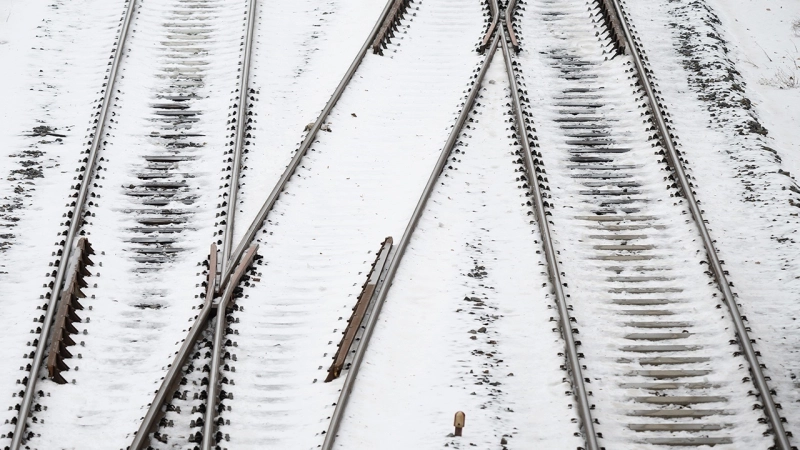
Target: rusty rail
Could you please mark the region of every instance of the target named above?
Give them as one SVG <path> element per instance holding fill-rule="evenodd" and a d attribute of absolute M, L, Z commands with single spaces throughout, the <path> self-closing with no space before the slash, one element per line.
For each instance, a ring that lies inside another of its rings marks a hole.
<path fill-rule="evenodd" d="M 370 305 L 380 281 L 380 277 L 384 269 L 388 256 L 393 244 L 393 238 L 387 237 L 382 243 L 374 261 L 367 279 L 363 286 L 346 328 L 341 341 L 338 345 L 337 351 L 333 358 L 332 364 L 328 370 L 328 375 L 325 381 L 327 383 L 339 377 L 343 368 L 348 355 L 369 306 Z"/>
<path fill-rule="evenodd" d="M 488 0 L 489 5 L 490 13 L 492 17 L 491 23 L 480 44 L 478 48 L 479 53 L 483 54 L 488 47 L 493 35 L 499 20 L 499 8 L 497 0 Z"/>
<path fill-rule="evenodd" d="M 86 160 L 85 170 L 80 177 L 81 181 L 75 201 L 71 203 L 73 210 L 68 213 L 68 229 L 65 233 L 66 237 L 63 242 L 61 264 L 56 260 L 57 269 L 47 305 L 47 309 L 30 369 L 22 401 L 19 405 L 19 411 L 9 450 L 20 450 L 24 434 L 45 352 L 45 346 L 48 339 L 56 310 L 61 288 L 65 280 L 67 261 L 84 217 L 83 211 L 94 176 L 95 168 L 106 127 L 115 90 L 115 85 L 119 72 L 127 38 L 137 4 L 137 0 L 128 0 L 121 24 L 119 38 L 115 46 L 109 72 L 103 85 L 103 99 L 100 107 L 95 114 L 96 129 L 91 135 L 92 139 Z"/>
<path fill-rule="evenodd" d="M 69 335 L 78 334 L 78 330 L 73 326 L 73 322 L 81 322 L 81 318 L 76 314 L 75 310 L 82 310 L 83 306 L 79 303 L 78 299 L 86 297 L 80 289 L 88 286 L 84 278 L 92 274 L 85 267 L 95 265 L 88 256 L 95 253 L 94 252 L 86 237 L 81 237 L 78 242 L 74 256 L 75 260 L 66 287 L 63 291 L 57 312 L 46 364 L 49 377 L 58 384 L 66 384 L 67 380 L 62 377 L 61 372 L 70 370 L 64 360 L 73 356 L 66 348 L 76 344 Z"/>
<path fill-rule="evenodd" d="M 255 32 L 256 12 L 258 4 L 258 0 L 250 0 L 248 10 L 246 30 L 239 80 L 237 112 L 235 126 L 236 136 L 233 153 L 232 169 L 229 182 L 229 190 L 227 200 L 227 206 L 222 243 L 222 256 L 221 260 L 222 272 L 226 269 L 232 249 L 235 218 L 240 175 L 242 167 L 242 154 L 244 149 L 247 131 L 251 128 L 251 118 L 247 117 L 249 100 L 249 84 L 252 62 L 253 37 Z"/>
<path fill-rule="evenodd" d="M 412 0 L 394 0 L 388 14 L 383 20 L 382 24 L 373 42 L 372 47 L 374 54 L 383 55 L 383 51 L 394 36 L 394 34 L 409 5 Z"/>
<path fill-rule="evenodd" d="M 508 34 L 508 38 L 512 46 L 517 53 L 520 49 L 520 48 L 516 34 L 513 27 L 513 17 L 512 13 L 516 7 L 517 0 L 510 0 L 506 6 L 505 15 L 505 22 L 507 29 Z"/>

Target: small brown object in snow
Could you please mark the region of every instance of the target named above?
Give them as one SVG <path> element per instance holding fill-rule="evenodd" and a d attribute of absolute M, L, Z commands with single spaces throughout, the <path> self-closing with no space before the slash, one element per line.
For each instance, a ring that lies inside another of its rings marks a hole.
<path fill-rule="evenodd" d="M 454 423 L 455 430 L 454 435 L 457 436 L 462 436 L 462 430 L 465 425 L 465 413 L 462 411 L 455 412 Z"/>

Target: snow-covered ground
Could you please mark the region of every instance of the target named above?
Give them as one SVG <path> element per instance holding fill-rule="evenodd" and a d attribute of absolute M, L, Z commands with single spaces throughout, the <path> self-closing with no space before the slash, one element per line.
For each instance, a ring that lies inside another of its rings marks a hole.
<path fill-rule="evenodd" d="M 42 381 L 30 448 L 125 448 L 198 307 L 208 244 L 218 238 L 230 137 L 227 122 L 233 109 L 246 6 L 245 0 L 173 0 L 139 3 L 89 217 L 84 229 L 97 252 L 75 345 L 65 386 Z M 311 448 L 320 444 L 343 380 L 322 383 L 343 327 L 382 238 L 400 237 L 482 57 L 473 52 L 485 28 L 487 7 L 477 0 L 415 0 L 384 56 L 368 55 L 310 151 L 260 233 L 262 259 L 233 316 L 226 404 L 221 428 L 227 448 Z M 554 314 L 536 228 L 518 184 L 502 55 L 497 54 L 470 124 L 426 211 L 396 279 L 365 360 L 337 442 L 338 448 L 574 448 L 581 445 L 559 353 L 563 345 L 549 320 Z M 600 61 L 598 37 L 552 27 L 557 17 L 539 13 L 569 3 L 528 0 L 520 20 L 524 52 L 518 56 L 553 198 L 553 218 L 600 425 L 606 448 L 636 448 L 625 411 L 646 408 L 630 399 L 640 391 L 619 389 L 617 382 L 637 364 L 619 349 L 627 340 L 612 291 L 624 277 L 658 276 L 640 285 L 669 291 L 675 319 L 693 333 L 686 341 L 705 347 L 693 369 L 714 371 L 703 380 L 716 385 L 702 394 L 726 397 L 702 408 L 724 408 L 733 427 L 711 435 L 736 436 L 732 447 L 768 448 L 749 383 L 732 383 L 748 374 L 726 341 L 734 338 L 725 311 L 717 309 L 709 279 L 701 270 L 702 250 L 686 210 L 665 188 L 665 166 L 651 150 L 634 95 L 626 89 L 625 58 Z M 800 422 L 797 240 L 800 172 L 799 81 L 800 4 L 793 0 L 664 2 L 645 0 L 624 4 L 646 51 L 709 225 L 792 432 Z M 76 177 L 124 8 L 125 1 L 0 0 L 0 305 L 5 319 L 0 331 L 0 395 L 9 409 L 0 424 L 0 446 L 6 445 L 36 329 Z M 250 100 L 254 120 L 245 158 L 236 238 L 240 237 L 359 48 L 385 1 L 299 1 L 260 4 Z M 585 57 L 600 80 L 603 113 L 617 142 L 632 146 L 642 160 L 619 155 L 637 184 L 632 205 L 600 203 L 570 178 L 564 136 L 553 120 L 574 105 L 553 106 L 565 74 L 548 52 L 556 48 Z M 575 217 L 598 208 L 640 208 L 655 228 L 629 242 L 658 257 L 653 267 L 608 275 L 604 263 L 584 261 L 606 243 Z M 143 262 L 142 253 L 156 246 L 142 240 L 141 220 L 166 208 L 186 218 L 170 245 L 178 251 L 156 263 Z M 169 164 L 168 180 L 180 183 L 180 202 L 146 206 L 136 194 L 149 190 L 142 175 L 156 171 L 147 157 L 179 154 L 187 159 Z M 189 92 L 193 119 L 177 121 L 159 113 L 166 97 Z M 201 416 L 194 410 L 164 430 L 172 438 L 158 448 L 190 448 L 188 420 Z M 449 437 L 454 411 L 468 413 L 464 439 Z M 588 20 L 588 3 L 578 0 L 565 9 Z M 164 134 L 192 133 L 192 138 L 164 138 Z M 657 238 L 658 226 L 672 234 Z"/>
<path fill-rule="evenodd" d="M 311 448 L 321 443 L 343 379 L 323 383 L 345 323 L 381 242 L 387 235 L 399 239 L 457 113 L 466 85 L 480 57 L 473 50 L 484 27 L 481 4 L 470 0 L 426 1 L 415 2 L 384 57 L 368 54 L 329 118 L 333 131 L 322 133 L 281 196 L 260 235 L 262 263 L 256 283 L 244 289 L 245 297 L 236 302 L 244 309 L 235 313 L 233 347 L 229 347 L 232 370 L 224 373 L 232 382 L 224 388 L 234 396 L 224 403 L 231 408 L 220 415 L 226 422 L 219 430 L 230 438 L 227 448 Z"/>
<path fill-rule="evenodd" d="M 75 172 L 86 146 L 86 130 L 90 127 L 92 111 L 101 97 L 100 90 L 124 5 L 122 1 L 32 2 L 4 1 L 0 3 L 0 51 L 3 100 L 0 104 L 0 207 L 3 216 L 0 221 L 0 283 L 3 293 L 0 303 L 3 311 L 4 323 L 0 330 L 2 368 L 0 375 L 0 397 L 7 408 L 0 427 L 0 435 L 4 439 L 13 428 L 10 422 L 15 415 L 13 408 L 20 400 L 16 395 L 22 391 L 21 380 L 28 376 L 25 367 L 29 361 L 22 356 L 34 350 L 31 345 L 39 335 L 35 334 L 44 300 L 59 245 L 65 215 L 68 210 L 69 187 L 75 184 Z"/>
<path fill-rule="evenodd" d="M 690 3 L 628 2 L 625 6 L 637 28 L 672 120 L 674 133 L 679 136 L 679 149 L 687 160 L 690 174 L 721 258 L 725 264 L 742 312 L 746 316 L 772 388 L 776 390 L 787 430 L 795 432 L 800 422 L 800 392 L 797 378 L 800 374 L 800 331 L 797 308 L 800 296 L 797 231 L 800 227 L 797 176 L 800 135 L 797 125 L 799 88 L 786 83 L 796 70 L 798 37 L 794 25 L 800 16 L 800 5 L 793 1 L 758 2 L 743 0 L 732 2 L 710 0 Z"/>
<path fill-rule="evenodd" d="M 553 305 L 538 234 L 519 176 L 523 169 L 510 130 L 512 123 L 508 82 L 502 52 L 496 52 L 474 110 L 449 163 L 429 201 L 393 283 L 375 333 L 372 338 L 336 442 L 337 448 L 377 448 L 388 449 L 449 447 L 456 448 L 574 448 L 583 442 L 572 434 L 578 432 L 569 384 L 564 382 L 567 373 L 561 371 L 563 344 L 558 333 L 552 330 Z M 453 438 L 453 414 L 461 409 L 467 413 L 463 439 Z"/>

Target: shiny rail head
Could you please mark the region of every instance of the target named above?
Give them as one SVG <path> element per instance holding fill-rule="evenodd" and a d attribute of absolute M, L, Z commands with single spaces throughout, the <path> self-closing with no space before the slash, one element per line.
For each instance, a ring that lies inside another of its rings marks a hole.
<path fill-rule="evenodd" d="M 535 175 L 539 167 L 535 165 L 527 133 L 519 87 L 514 70 L 513 58 L 506 37 L 502 34 L 502 49 L 511 93 L 518 138 L 523 148 L 524 163 L 534 199 L 533 212 L 537 219 L 547 264 L 549 277 L 554 290 L 559 316 L 559 326 L 565 345 L 566 369 L 572 379 L 573 390 L 578 406 L 578 413 L 587 450 L 597 450 L 601 449 L 594 427 L 594 420 L 591 410 L 593 409 L 585 383 L 576 342 L 572 333 L 571 319 L 562 282 L 557 254 L 551 233 L 543 196 Z"/>
<path fill-rule="evenodd" d="M 620 29 L 624 36 L 624 41 L 634 63 L 640 83 L 646 94 L 649 108 L 658 131 L 661 142 L 666 149 L 667 154 L 679 182 L 679 186 L 687 200 L 688 206 L 701 237 L 718 286 L 730 311 L 736 332 L 741 337 L 738 341 L 753 374 L 753 382 L 760 394 L 766 415 L 775 439 L 776 447 L 780 450 L 789 450 L 793 448 L 790 443 L 772 393 L 762 369 L 745 325 L 714 245 L 714 242 L 706 225 L 700 209 L 673 140 L 673 135 L 661 109 L 660 100 L 655 91 L 642 55 L 642 50 L 635 40 L 626 15 L 619 0 L 602 0 L 614 9 L 614 16 L 618 17 Z"/>
<path fill-rule="evenodd" d="M 208 404 L 204 415 L 202 450 L 211 450 L 216 440 L 216 422 L 215 417 L 220 411 L 222 401 L 225 397 L 224 391 L 221 392 L 220 387 L 221 364 L 228 310 L 229 305 L 235 302 L 236 290 L 242 278 L 253 262 L 259 247 L 259 244 L 252 244 L 237 265 L 229 283 L 217 307 L 216 324 L 214 330 L 212 353 L 208 389 Z"/>

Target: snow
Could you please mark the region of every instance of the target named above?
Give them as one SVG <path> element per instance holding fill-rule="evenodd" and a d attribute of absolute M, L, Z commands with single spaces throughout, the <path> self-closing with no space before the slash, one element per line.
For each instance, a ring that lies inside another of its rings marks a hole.
<path fill-rule="evenodd" d="M 728 42 L 735 46 L 731 59 L 747 81 L 748 93 L 765 125 L 788 170 L 792 173 L 800 173 L 800 143 L 797 138 L 796 124 L 800 121 L 800 110 L 797 106 L 800 101 L 800 21 L 800 3 L 786 0 L 766 3 L 749 0 L 740 0 L 736 2 L 714 0 L 709 3 L 722 21 Z"/>
<path fill-rule="evenodd" d="M 628 57 L 614 56 L 606 41 L 598 38 L 589 13 L 577 4 L 528 5 L 520 23 L 523 52 L 519 59 L 526 81 L 532 119 L 547 174 L 555 242 L 560 251 L 561 268 L 574 311 L 589 383 L 600 424 L 595 427 L 603 436 L 602 445 L 617 448 L 638 448 L 650 438 L 687 436 L 683 433 L 634 432 L 627 424 L 656 423 L 678 423 L 682 421 L 638 416 L 637 411 L 657 409 L 634 399 L 655 395 L 718 396 L 730 401 L 691 405 L 696 409 L 724 409 L 728 415 L 707 418 L 701 422 L 732 424 L 721 432 L 703 433 L 712 437 L 730 436 L 737 445 L 745 442 L 757 448 L 766 448 L 771 440 L 762 437 L 761 414 L 753 411 L 746 398 L 748 388 L 739 381 L 748 375 L 743 358 L 733 357 L 727 342 L 735 338 L 730 320 L 717 299 L 719 295 L 706 271 L 702 246 L 686 207 L 669 186 L 667 164 L 650 142 L 651 131 L 644 117 L 644 100 L 633 86 Z M 706 389 L 682 388 L 669 392 L 651 389 L 622 388 L 625 384 L 660 381 L 646 372 L 665 369 L 710 371 L 703 376 L 661 380 L 711 383 Z M 701 357 L 709 359 L 688 364 L 653 366 L 644 357 Z M 686 345 L 695 349 L 640 353 L 638 345 Z M 682 339 L 656 341 L 632 336 L 676 332 Z M 648 321 L 669 323 L 655 330 L 636 324 Z M 637 306 L 629 301 L 663 301 L 663 306 Z M 597 128 L 568 129 L 585 123 Z M 648 311 L 670 317 L 645 316 Z M 590 122 L 562 122 L 584 118 Z M 583 146 L 591 138 L 593 147 Z M 582 137 L 590 132 L 601 136 Z M 601 148 L 612 150 L 601 154 Z"/>
<path fill-rule="evenodd" d="M 388 235 L 399 239 L 452 124 L 470 76 L 480 57 L 464 41 L 478 42 L 483 25 L 481 4 L 453 0 L 445 2 L 416 2 L 384 56 L 368 54 L 328 120 L 333 131 L 322 132 L 268 218 L 268 222 L 259 235 L 264 265 L 258 268 L 260 282 L 244 290 L 245 297 L 237 302 L 244 310 L 232 315 L 235 319 L 235 372 L 224 373 L 236 384 L 225 387 L 235 398 L 225 402 L 232 408 L 220 416 L 227 422 L 219 430 L 230 437 L 229 448 L 260 448 L 266 441 L 277 448 L 309 448 L 320 444 L 343 379 L 323 384 L 342 331 L 381 241 Z M 429 46 L 430 41 L 442 42 L 440 46 Z"/>
<path fill-rule="evenodd" d="M 142 0 L 138 6 L 91 207 L 85 230 L 96 252 L 78 330 L 65 386 L 41 380 L 30 448 L 99 449 L 126 448 L 202 300 L 203 262 L 222 227 L 230 134 L 246 0 Z M 474 51 L 486 27 L 487 7 L 477 0 L 418 0 L 412 3 L 384 57 L 368 54 L 332 114 L 260 232 L 261 258 L 232 315 L 226 390 L 233 394 L 221 416 L 225 448 L 314 448 L 321 443 L 343 381 L 321 382 L 378 245 L 387 234 L 398 240 L 460 108 L 481 59 Z M 511 135 L 508 87 L 501 54 L 496 54 L 472 117 L 413 237 L 373 336 L 337 441 L 337 448 L 575 448 L 582 445 L 564 363 L 539 236 L 518 179 L 521 169 Z M 800 417 L 797 244 L 800 166 L 798 60 L 800 5 L 794 0 L 666 2 L 644 0 L 625 4 L 645 49 L 718 249 L 790 429 L 795 431 Z M 604 263 L 585 260 L 596 252 L 596 225 L 573 219 L 592 210 L 567 174 L 569 164 L 552 97 L 565 83 L 544 51 L 566 47 L 597 64 L 592 70 L 609 85 L 602 93 L 606 116 L 615 118 L 615 139 L 636 149 L 617 162 L 631 165 L 648 209 L 668 234 L 651 233 L 636 244 L 655 245 L 661 286 L 680 290 L 675 320 L 692 323 L 690 342 L 703 346 L 709 361 L 693 368 L 714 368 L 707 379 L 721 385 L 710 393 L 727 397 L 725 423 L 734 423 L 735 447 L 768 448 L 750 390 L 742 358 L 732 356 L 730 319 L 702 267 L 703 251 L 685 207 L 666 190 L 664 165 L 653 156 L 639 115 L 641 103 L 625 85 L 626 57 L 602 61 L 597 36 L 555 28 L 538 13 L 559 4 L 528 0 L 519 23 L 524 51 L 517 57 L 549 180 L 554 227 L 576 320 L 604 443 L 609 448 L 640 448 L 624 425 L 638 390 L 619 390 L 618 383 L 635 364 L 620 362 L 625 336 Z M 0 426 L 0 446 L 6 446 L 37 325 L 68 211 L 125 2 L 88 0 L 0 0 L 0 282 L 4 322 L 0 330 L 0 395 L 8 408 Z M 260 4 L 250 100 L 254 120 L 244 164 L 234 239 L 243 233 L 362 44 L 385 1 L 298 0 Z M 132 241 L 147 207 L 131 196 L 148 170 L 145 156 L 170 154 L 166 135 L 178 129 L 196 135 L 169 177 L 187 182 L 180 208 L 187 218 L 174 246 L 182 250 L 158 263 L 137 262 L 147 245 Z M 188 397 L 157 448 L 194 448 L 188 438 L 202 401 Z M 196 121 L 177 124 L 155 113 L 163 95 L 177 92 L 176 82 L 195 95 L 190 109 L 200 111 Z M 453 413 L 466 411 L 465 437 L 451 438 Z M 188 383 L 201 384 L 206 356 L 199 355 Z M 587 18 L 587 3 L 578 2 L 561 10 Z"/>
<path fill-rule="evenodd" d="M 563 345 L 550 320 L 554 314 L 537 229 L 531 221 L 519 175 L 522 170 L 511 135 L 510 95 L 502 52 L 497 52 L 487 73 L 476 107 L 449 164 L 442 175 L 414 234 L 391 289 L 372 338 L 336 442 L 338 448 L 429 448 L 447 446 L 455 448 L 501 448 L 500 439 L 507 438 L 509 448 L 574 448 L 582 443 L 571 435 L 578 431 L 571 405 L 570 387 L 559 367 L 563 362 Z M 467 415 L 463 439 L 451 438 L 453 414 L 461 409 Z"/>
<path fill-rule="evenodd" d="M 788 431 L 795 430 L 800 407 L 796 378 L 800 372 L 797 355 L 800 339 L 795 312 L 798 298 L 797 267 L 798 189 L 795 176 L 797 161 L 797 128 L 795 124 L 797 89 L 781 89 L 775 84 L 761 81 L 774 77 L 777 70 L 789 70 L 792 63 L 789 56 L 796 55 L 792 26 L 797 9 L 795 2 L 772 2 L 768 5 L 744 0 L 730 4 L 714 1 L 707 4 L 663 5 L 658 2 L 631 2 L 626 6 L 650 55 L 650 63 L 672 116 L 675 134 L 679 136 L 679 149 L 684 155 L 713 238 L 747 322 L 771 387 L 777 391 L 776 401 L 782 405 L 781 414 L 789 420 L 785 425 Z M 669 39 L 663 38 L 663 30 L 671 30 Z"/>

